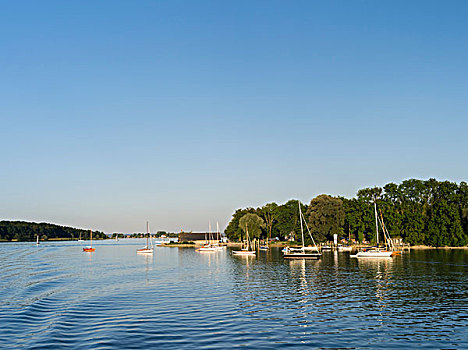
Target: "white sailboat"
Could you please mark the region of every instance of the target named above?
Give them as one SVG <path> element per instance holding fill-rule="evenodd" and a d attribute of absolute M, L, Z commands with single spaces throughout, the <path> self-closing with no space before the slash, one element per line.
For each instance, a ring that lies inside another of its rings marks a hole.
<path fill-rule="evenodd" d="M 217 221 L 217 238 L 218 239 L 214 240 L 211 231 L 211 222 L 209 222 L 209 227 L 208 240 L 205 245 L 204 245 L 197 250 L 197 251 L 202 252 L 213 252 L 223 250 L 221 249 L 225 249 L 219 245 L 219 225 Z"/>
<path fill-rule="evenodd" d="M 252 249 L 250 240 L 249 236 L 248 227 L 246 224 L 246 245 L 239 250 L 232 251 L 232 254 L 235 255 L 245 255 L 252 256 L 256 255 L 256 251 Z"/>
<path fill-rule="evenodd" d="M 367 249 L 363 249 L 354 255 L 350 255 L 350 257 L 357 258 L 387 258 L 393 256 L 393 250 L 387 248 L 380 248 L 379 243 L 379 234 L 378 223 L 377 208 L 375 200 L 374 203 L 374 207 L 376 226 L 376 247 L 369 248 Z M 385 237 L 385 232 L 383 229 L 383 233 Z"/>
<path fill-rule="evenodd" d="M 149 224 L 147 220 L 147 239 L 146 246 L 142 248 L 137 250 L 137 254 L 153 254 L 154 249 L 153 244 L 151 239 L 151 247 L 150 245 L 149 238 L 150 234 L 149 229 Z"/>
<path fill-rule="evenodd" d="M 216 251 L 216 250 L 212 243 L 211 224 L 210 220 L 209 223 L 209 228 L 208 235 L 205 234 L 205 244 L 196 251 L 203 252 L 212 252 Z"/>
<path fill-rule="evenodd" d="M 301 228 L 302 244 L 302 248 L 294 248 L 286 247 L 283 251 L 283 257 L 287 259 L 319 259 L 322 255 L 319 250 L 311 234 L 301 210 L 300 203 L 298 200 Z M 314 247 L 305 247 L 304 240 L 303 220 L 314 245 Z"/>
<path fill-rule="evenodd" d="M 343 245 L 340 244 L 337 246 L 337 250 L 340 251 L 352 251 L 353 249 L 353 247 L 351 246 Z"/>
<path fill-rule="evenodd" d="M 37 235 L 36 245 L 37 245 L 41 244 L 39 242 L 39 235 Z"/>

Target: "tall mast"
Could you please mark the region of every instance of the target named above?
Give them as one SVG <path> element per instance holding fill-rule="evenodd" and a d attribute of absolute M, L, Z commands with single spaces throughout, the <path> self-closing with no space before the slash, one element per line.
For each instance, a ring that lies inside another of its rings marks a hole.
<path fill-rule="evenodd" d="M 149 223 L 148 221 L 146 222 L 147 226 L 147 248 L 149 248 Z"/>
<path fill-rule="evenodd" d="M 377 248 L 379 245 L 379 237 L 378 224 L 377 209 L 376 205 L 376 201 L 374 201 L 375 218 L 376 226 L 376 234 Z"/>
<path fill-rule="evenodd" d="M 92 230 L 90 230 L 90 243 L 91 241 L 90 245 L 92 246 Z"/>
<path fill-rule="evenodd" d="M 209 221 L 209 240 L 211 244 L 212 242 L 210 241 L 212 241 L 211 226 L 211 221 Z"/>
<path fill-rule="evenodd" d="M 299 212 L 300 216 L 299 220 L 300 218 L 301 230 L 302 240 L 302 244 L 303 248 L 305 247 L 304 240 L 303 224 L 302 221 L 302 214 L 300 205 L 300 201 L 298 199 Z"/>
<path fill-rule="evenodd" d="M 217 223 L 217 241 L 221 240 L 220 239 L 219 227 L 219 223 L 217 221 L 216 225 Z"/>

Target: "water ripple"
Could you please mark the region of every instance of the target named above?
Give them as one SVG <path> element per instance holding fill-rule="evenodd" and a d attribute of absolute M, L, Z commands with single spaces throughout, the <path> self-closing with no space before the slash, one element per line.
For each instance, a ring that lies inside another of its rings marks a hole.
<path fill-rule="evenodd" d="M 193 249 L 177 248 L 157 248 L 153 257 L 139 256 L 135 253 L 136 242 L 100 242 L 94 254 L 83 253 L 79 244 L 69 242 L 44 244 L 39 247 L 29 244 L 0 244 L 1 280 L 0 320 L 2 327 L 1 348 L 21 347 L 38 349 L 61 348 L 77 349 L 148 348 L 224 349 L 230 347 L 242 347 L 259 349 L 286 348 L 404 348 L 415 347 L 438 348 L 467 348 L 468 304 L 466 251 L 413 252 L 391 260 L 357 261 L 345 253 L 325 253 L 320 261 L 284 261 L 279 251 L 275 249 L 252 259 L 231 256 L 229 249 L 215 254 L 198 254 Z"/>

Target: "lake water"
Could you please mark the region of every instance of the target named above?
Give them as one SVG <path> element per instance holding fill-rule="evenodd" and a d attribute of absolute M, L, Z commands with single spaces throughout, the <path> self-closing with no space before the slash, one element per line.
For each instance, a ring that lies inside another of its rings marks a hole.
<path fill-rule="evenodd" d="M 134 349 L 146 348 L 169 349 L 223 349 L 241 347 L 253 349 L 304 348 L 468 348 L 468 250 L 437 250 L 413 251 L 391 259 L 361 260 L 349 258 L 349 253 L 325 252 L 320 261 L 284 261 L 278 248 L 259 253 L 256 258 L 232 256 L 229 249 L 215 253 L 199 253 L 190 248 L 156 248 L 153 257 L 135 254 L 144 241 L 122 240 L 118 242 L 95 242 L 95 253 L 84 253 L 78 242 L 43 243 L 39 246 L 29 243 L 0 243 L 1 276 L 0 281 L 0 348 L 51 348 L 102 349 L 111 348 Z"/>

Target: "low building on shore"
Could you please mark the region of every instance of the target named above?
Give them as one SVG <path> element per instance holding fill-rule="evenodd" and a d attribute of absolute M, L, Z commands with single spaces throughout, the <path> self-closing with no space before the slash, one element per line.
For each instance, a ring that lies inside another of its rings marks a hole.
<path fill-rule="evenodd" d="M 220 241 L 223 239 L 223 235 L 220 233 L 198 232 L 180 232 L 179 235 L 179 242 L 188 242 L 203 243 L 210 240 Z"/>

